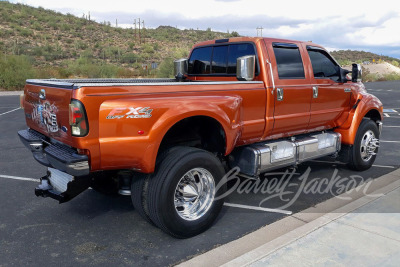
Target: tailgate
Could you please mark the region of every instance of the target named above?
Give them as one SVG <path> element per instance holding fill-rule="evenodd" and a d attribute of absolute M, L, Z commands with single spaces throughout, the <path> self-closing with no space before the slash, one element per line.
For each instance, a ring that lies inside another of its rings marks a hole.
<path fill-rule="evenodd" d="M 24 109 L 27 126 L 47 136 L 55 139 L 66 144 L 72 145 L 72 136 L 70 131 L 69 118 L 69 106 L 73 91 L 72 89 L 52 87 L 50 86 L 44 86 L 28 84 L 25 87 Z"/>

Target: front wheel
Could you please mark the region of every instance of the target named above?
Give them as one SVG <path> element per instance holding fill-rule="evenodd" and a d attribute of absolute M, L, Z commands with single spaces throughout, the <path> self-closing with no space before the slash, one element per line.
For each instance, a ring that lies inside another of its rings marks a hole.
<path fill-rule="evenodd" d="M 213 223 L 217 217 L 223 205 L 223 200 L 217 198 L 227 190 L 225 184 L 217 190 L 218 185 L 224 174 L 224 170 L 222 165 L 218 158 L 211 153 L 203 150 L 187 147 L 179 147 L 166 152 L 165 157 L 157 167 L 155 173 L 148 178 L 147 205 L 150 218 L 159 228 L 175 237 L 182 238 L 188 238 L 199 234 L 209 228 Z"/>
<path fill-rule="evenodd" d="M 374 121 L 368 119 L 364 119 L 361 123 L 358 129 L 355 140 L 354 144 L 350 150 L 350 156 L 348 164 L 349 168 L 360 171 L 366 170 L 370 168 L 375 161 L 379 146 L 379 131 L 377 126 Z"/>

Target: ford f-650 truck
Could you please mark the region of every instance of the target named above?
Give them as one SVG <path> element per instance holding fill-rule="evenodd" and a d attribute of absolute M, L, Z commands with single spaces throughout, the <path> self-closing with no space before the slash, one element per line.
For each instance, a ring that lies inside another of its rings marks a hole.
<path fill-rule="evenodd" d="M 330 155 L 337 156 L 355 170 L 365 170 L 371 167 L 376 157 L 382 125 L 382 104 L 375 96 L 368 94 L 361 80 L 361 67 L 354 63 L 350 79 L 349 71 L 342 69 L 324 48 L 314 43 L 279 39 L 241 37 L 203 42 L 194 46 L 188 58 L 175 61 L 176 79 L 58 79 L 28 80 L 21 101 L 28 128 L 18 133 L 21 140 L 31 151 L 38 162 L 48 167 L 48 171 L 35 190 L 36 195 L 57 199 L 62 204 L 90 187 L 102 193 L 130 195 L 135 209 L 148 221 L 175 237 L 186 238 L 199 234 L 212 225 L 223 205 L 223 199 L 218 198 L 225 192 L 226 186 L 217 186 L 229 168 L 239 167 L 241 176 L 258 179 L 263 172 L 291 166 L 313 159 Z"/>

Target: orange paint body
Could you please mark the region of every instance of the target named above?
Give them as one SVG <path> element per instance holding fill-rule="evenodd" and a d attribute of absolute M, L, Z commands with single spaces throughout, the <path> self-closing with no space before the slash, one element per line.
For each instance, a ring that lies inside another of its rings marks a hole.
<path fill-rule="evenodd" d="M 183 119 L 195 116 L 205 116 L 215 119 L 222 127 L 226 136 L 225 155 L 229 154 L 237 146 L 273 139 L 282 138 L 300 134 L 331 129 L 342 134 L 342 142 L 349 145 L 353 144 L 358 126 L 367 112 L 374 109 L 378 111 L 382 120 L 382 105 L 376 97 L 367 94 L 362 84 L 349 82 L 340 84 L 330 79 L 314 79 L 311 62 L 306 49 L 307 45 L 318 46 L 312 43 L 265 38 L 241 38 L 230 38 L 229 43 L 247 42 L 254 43 L 258 55 L 259 73 L 253 82 L 237 82 L 236 77 L 200 76 L 189 76 L 189 80 L 208 81 L 196 83 L 137 84 L 130 85 L 124 84 L 105 86 L 88 85 L 73 89 L 54 88 L 43 85 L 26 84 L 24 105 L 28 126 L 50 137 L 74 148 L 85 149 L 89 155 L 91 171 L 114 169 L 132 169 L 146 173 L 153 172 L 160 144 L 169 129 Z M 298 45 L 304 66 L 305 79 L 279 79 L 274 52 L 272 46 L 272 42 L 289 42 Z M 54 134 L 37 125 L 31 115 L 34 111 L 38 92 L 44 88 L 48 96 L 47 101 L 58 108 L 57 118 L 59 127 L 66 127 L 64 132 L 60 131 Z M 89 134 L 84 137 L 73 137 L 69 128 L 68 117 L 68 106 L 72 98 L 82 102 L 86 110 L 89 126 Z M 284 101 L 277 101 L 275 88 L 282 88 L 284 92 Z M 313 86 L 319 86 L 319 98 L 313 98 Z M 216 41 L 207 41 L 194 47 L 212 45 Z M 352 109 L 357 99 L 361 99 L 356 109 Z M 352 91 L 344 93 L 347 88 Z"/>

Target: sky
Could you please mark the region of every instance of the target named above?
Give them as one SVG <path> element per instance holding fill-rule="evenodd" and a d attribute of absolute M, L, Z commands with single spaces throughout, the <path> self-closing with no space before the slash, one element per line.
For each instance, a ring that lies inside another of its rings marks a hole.
<path fill-rule="evenodd" d="M 230 32 L 235 31 L 244 36 L 256 36 L 262 33 L 255 28 L 263 27 L 262 36 L 308 41 L 323 45 L 330 50 L 348 49 L 369 51 L 379 54 L 400 58 L 400 4 L 396 1 L 381 0 L 377 1 L 359 0 L 310 1 L 306 0 L 216 0 L 187 1 L 177 0 L 114 0 L 110 1 L 88 0 L 69 0 L 65 1 L 51 0 L 14 0 L 12 2 L 22 3 L 32 6 L 55 10 L 64 13 L 70 13 L 80 17 L 90 12 L 91 18 L 99 22 L 108 21 L 115 25 L 116 18 L 120 27 L 133 27 L 134 19 L 140 18 L 145 21 L 145 26 L 149 28 L 155 28 L 161 25 L 173 26 L 182 29 L 198 29 L 203 30 L 210 28 L 215 31 Z"/>

